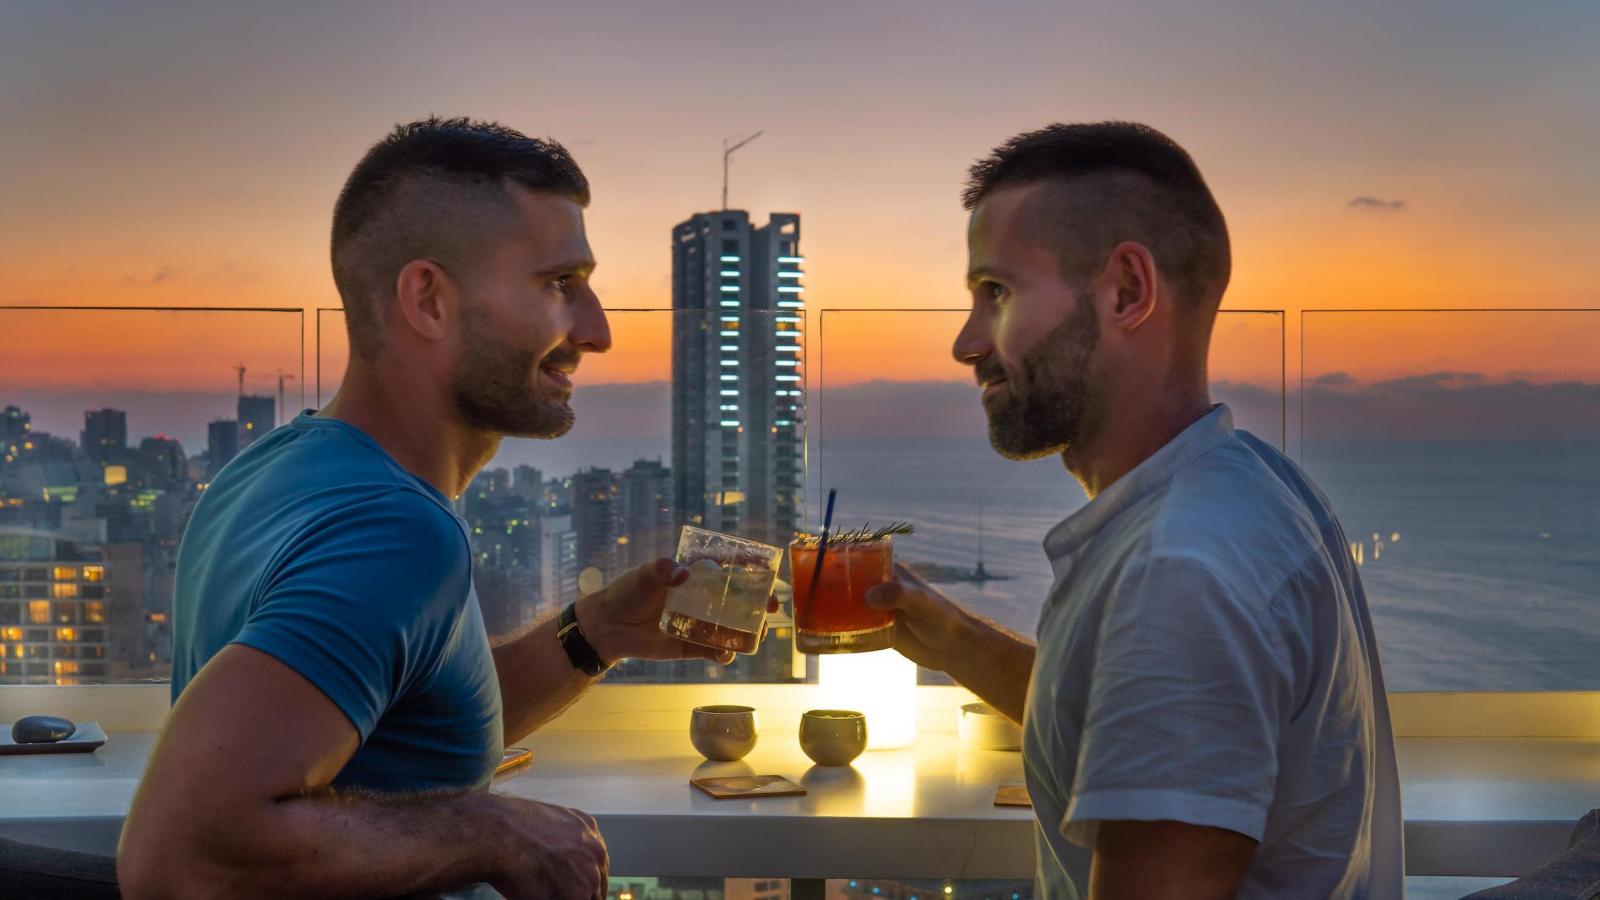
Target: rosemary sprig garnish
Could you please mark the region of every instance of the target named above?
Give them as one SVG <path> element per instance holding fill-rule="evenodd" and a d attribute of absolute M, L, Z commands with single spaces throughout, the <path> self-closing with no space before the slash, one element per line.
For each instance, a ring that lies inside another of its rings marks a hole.
<path fill-rule="evenodd" d="M 914 533 L 914 525 L 904 522 L 893 522 L 888 525 L 873 530 L 869 523 L 861 528 L 848 531 L 840 531 L 829 535 L 828 545 L 874 542 L 893 535 L 906 535 Z M 796 539 L 811 543 L 818 543 L 819 536 L 810 532 L 796 531 Z"/>

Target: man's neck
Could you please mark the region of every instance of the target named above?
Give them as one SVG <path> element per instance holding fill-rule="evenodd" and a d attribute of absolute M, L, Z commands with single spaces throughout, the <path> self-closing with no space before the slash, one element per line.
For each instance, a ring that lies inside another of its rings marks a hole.
<path fill-rule="evenodd" d="M 360 429 L 409 472 L 426 481 L 450 498 L 458 497 L 498 450 L 501 436 L 465 426 L 448 409 L 448 397 L 403 376 L 394 377 L 354 358 L 336 396 L 318 412 L 318 416 L 339 420 Z"/>
<path fill-rule="evenodd" d="M 1114 402 L 1107 404 L 1089 438 L 1075 443 L 1062 453 L 1063 462 L 1091 500 L 1170 442 L 1187 428 L 1210 412 L 1212 405 L 1204 381 L 1186 388 L 1170 389 L 1148 394 L 1146 403 Z"/>

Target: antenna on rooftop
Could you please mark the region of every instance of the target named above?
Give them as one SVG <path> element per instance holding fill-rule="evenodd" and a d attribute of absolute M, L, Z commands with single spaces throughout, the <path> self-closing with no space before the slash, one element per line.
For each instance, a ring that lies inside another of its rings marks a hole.
<path fill-rule="evenodd" d="M 246 368 L 242 362 L 233 367 L 238 374 L 238 392 L 241 399 L 244 394 L 244 384 Z"/>
<path fill-rule="evenodd" d="M 721 209 L 725 211 L 728 207 L 729 161 L 732 153 L 752 142 L 764 134 L 764 130 L 760 130 L 746 137 L 738 138 L 724 138 L 722 200 Z"/>

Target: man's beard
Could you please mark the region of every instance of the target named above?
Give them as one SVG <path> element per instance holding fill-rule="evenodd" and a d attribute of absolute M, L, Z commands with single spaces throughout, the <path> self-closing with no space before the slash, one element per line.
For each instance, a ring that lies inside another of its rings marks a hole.
<path fill-rule="evenodd" d="M 565 396 L 542 396 L 537 370 L 541 363 L 566 370 L 577 363 L 579 353 L 566 345 L 541 360 L 537 353 L 516 348 L 494 337 L 488 328 L 480 327 L 478 317 L 469 313 L 464 320 L 463 351 L 452 374 L 452 392 L 457 409 L 464 423 L 471 427 L 507 436 L 534 438 L 555 438 L 567 433 L 574 423 L 574 414 Z"/>
<path fill-rule="evenodd" d="M 984 382 L 1006 378 L 1004 385 L 984 400 L 991 444 L 998 453 L 1010 459 L 1027 460 L 1061 452 L 1088 436 L 1088 417 L 1095 414 L 1100 390 L 1093 374 L 1093 353 L 1098 337 L 1098 317 L 1091 302 L 1081 299 L 1071 314 L 1047 334 L 1019 363 L 1020 372 L 1007 372 L 993 355 L 977 363 L 977 373 Z"/>

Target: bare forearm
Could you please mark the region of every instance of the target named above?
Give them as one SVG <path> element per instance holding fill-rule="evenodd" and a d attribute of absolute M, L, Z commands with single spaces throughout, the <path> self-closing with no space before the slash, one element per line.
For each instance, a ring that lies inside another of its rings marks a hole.
<path fill-rule="evenodd" d="M 307 900 L 322 898 L 390 897 L 450 889 L 495 878 L 504 868 L 510 853 L 502 846 L 501 799 L 484 792 L 383 796 L 323 792 L 276 801 L 261 810 L 220 810 L 209 825 L 193 817 L 162 833 L 157 847 L 125 847 L 122 858 L 124 889 L 130 898 L 194 896 L 293 896 Z"/>
<path fill-rule="evenodd" d="M 573 666 L 557 636 L 557 615 L 551 614 L 520 634 L 497 645 L 493 651 L 502 698 L 505 741 L 515 742 L 554 718 L 571 705 L 585 689 L 596 681 Z M 587 633 L 591 626 L 582 618 L 580 609 L 580 626 Z"/>
<path fill-rule="evenodd" d="M 963 610 L 957 639 L 943 656 L 944 671 L 1001 713 L 1019 724 L 1022 720 L 1036 648 L 1034 643 L 996 623 Z"/>

